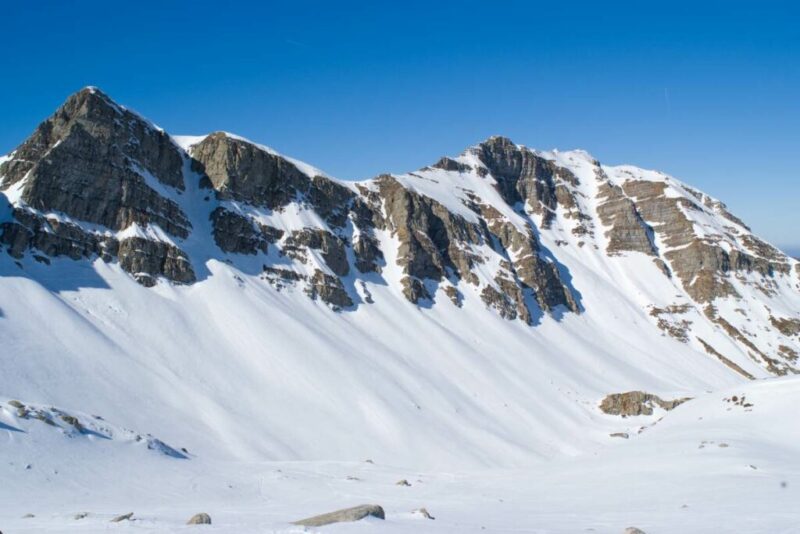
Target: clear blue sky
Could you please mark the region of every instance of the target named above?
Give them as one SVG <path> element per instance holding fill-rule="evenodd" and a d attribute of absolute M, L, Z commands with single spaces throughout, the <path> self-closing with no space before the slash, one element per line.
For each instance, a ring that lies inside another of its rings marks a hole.
<path fill-rule="evenodd" d="M 584 148 L 606 164 L 627 163 L 664 170 L 719 198 L 773 243 L 800 251 L 800 8 L 797 2 L 670 2 L 556 2 L 474 1 L 330 2 L 144 2 L 130 3 L 72 1 L 4 2 L 0 38 L 0 154 L 10 151 L 69 94 L 86 85 L 99 85 L 115 99 L 147 116 L 172 133 L 203 133 L 220 129 L 236 132 L 316 165 L 343 179 L 416 169 L 496 133 L 537 148 Z"/>

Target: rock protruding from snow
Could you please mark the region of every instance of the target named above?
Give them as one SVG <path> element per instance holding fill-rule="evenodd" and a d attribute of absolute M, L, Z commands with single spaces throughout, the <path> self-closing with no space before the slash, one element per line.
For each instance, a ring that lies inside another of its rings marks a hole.
<path fill-rule="evenodd" d="M 682 398 L 671 400 L 664 400 L 656 395 L 640 391 L 632 391 L 624 393 L 610 394 L 604 398 L 600 405 L 600 409 L 605 413 L 613 415 L 629 416 L 646 415 L 652 415 L 654 406 L 657 406 L 668 411 L 691 399 L 688 398 Z"/>
<path fill-rule="evenodd" d="M 149 287 L 155 284 L 156 276 L 164 276 L 173 282 L 182 283 L 190 283 L 195 281 L 195 274 L 185 253 L 176 247 L 167 243 L 136 237 L 131 237 L 120 241 L 118 252 L 121 267 L 133 275 L 141 284 Z"/>
<path fill-rule="evenodd" d="M 34 209 L 46 212 L 60 212 L 78 220 L 102 225 L 113 230 L 122 230 L 135 223 L 141 225 L 156 224 L 171 235 L 186 237 L 191 226 L 186 216 L 175 202 L 161 195 L 155 188 L 164 185 L 183 191 L 183 160 L 180 150 L 163 131 L 157 129 L 137 115 L 119 106 L 97 90 L 85 89 L 72 96 L 48 119 L 39 126 L 33 135 L 13 152 L 13 156 L 0 167 L 4 187 L 18 184 L 21 188 L 21 200 Z"/>
<path fill-rule="evenodd" d="M 307 518 L 299 521 L 295 521 L 294 524 L 309 527 L 318 527 L 340 522 L 351 522 L 361 520 L 368 517 L 374 517 L 382 520 L 385 519 L 385 512 L 381 506 L 372 504 L 367 504 L 358 506 Z"/>
<path fill-rule="evenodd" d="M 691 217 L 703 217 L 702 208 L 696 200 L 690 196 L 671 196 L 667 182 L 638 179 L 631 179 L 623 183 L 622 188 L 627 196 L 634 200 L 637 210 L 652 227 L 665 248 L 664 257 L 683 284 L 686 291 L 699 303 L 708 303 L 719 297 L 740 296 L 728 278 L 728 272 L 755 272 L 765 277 L 771 277 L 775 272 L 788 273 L 790 267 L 787 258 L 752 236 L 742 237 L 742 245 L 734 246 L 737 242 L 734 238 L 741 233 L 731 226 L 732 238 L 719 234 L 703 235 L 698 233 Z M 720 245 L 727 240 L 728 246 Z"/>
<path fill-rule="evenodd" d="M 0 401 L 0 428 L 14 428 L 28 435 L 44 432 L 53 435 L 68 438 L 72 444 L 78 437 L 97 444 L 143 444 L 149 450 L 171 458 L 180 459 L 188 459 L 187 455 L 170 446 L 149 434 L 145 435 L 112 424 L 99 416 L 63 410 L 55 407 L 24 403 L 15 399 L 4 402 L 13 409 L 5 408 Z"/>
<path fill-rule="evenodd" d="M 426 519 L 431 520 L 435 520 L 435 517 L 431 515 L 427 509 L 423 507 L 413 511 L 412 513 L 418 514 L 419 515 Z"/>
<path fill-rule="evenodd" d="M 220 198 L 240 201 L 250 204 L 275 209 L 287 204 L 297 196 L 298 192 L 306 190 L 311 178 L 302 172 L 291 162 L 256 145 L 222 132 L 210 134 L 199 143 L 192 146 L 191 153 L 195 161 L 194 168 L 208 178 L 210 186 L 216 190 Z"/>
<path fill-rule="evenodd" d="M 598 199 L 600 202 L 597 209 L 598 214 L 602 223 L 610 229 L 605 233 L 608 239 L 607 254 L 614 255 L 624 251 L 633 251 L 655 256 L 655 248 L 652 238 L 652 229 L 645 223 L 632 200 L 627 197 L 620 187 L 605 180 L 599 187 Z"/>
<path fill-rule="evenodd" d="M 510 139 L 495 135 L 473 149 L 497 182 L 497 188 L 504 200 L 512 207 L 521 203 L 527 205 L 533 213 L 539 217 L 538 224 L 544 229 L 550 228 L 555 219 L 557 206 L 571 208 L 576 206 L 574 195 L 569 186 L 577 184 L 577 179 L 572 172 L 558 165 L 554 162 L 539 156 L 529 149 L 514 144 Z"/>
<path fill-rule="evenodd" d="M 206 513 L 198 513 L 190 518 L 187 522 L 187 525 L 208 525 L 212 524 L 211 516 Z"/>

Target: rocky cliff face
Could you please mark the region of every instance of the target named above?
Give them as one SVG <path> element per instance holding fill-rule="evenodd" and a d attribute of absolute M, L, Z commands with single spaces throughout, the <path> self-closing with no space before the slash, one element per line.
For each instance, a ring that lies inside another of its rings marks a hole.
<path fill-rule="evenodd" d="M 29 247 L 50 256 L 65 255 L 75 259 L 97 255 L 106 260 L 119 257 L 120 265 L 133 274 L 136 266 L 148 264 L 148 276 L 163 276 L 178 282 L 192 281 L 194 277 L 188 265 L 161 270 L 168 256 L 165 245 L 158 243 L 147 252 L 141 247 L 123 245 L 108 232 L 155 225 L 172 236 L 186 238 L 192 225 L 177 203 L 161 194 L 159 189 L 184 190 L 183 153 L 165 133 L 137 115 L 116 104 L 97 89 L 87 88 L 72 96 L 48 119 L 0 166 L 3 188 L 14 188 L 17 199 L 12 219 L 2 222 L 0 240 L 9 245 L 9 254 L 19 258 Z M 108 231 L 89 231 L 82 223 L 90 223 Z"/>
<path fill-rule="evenodd" d="M 503 137 L 493 137 L 454 158 L 447 157 L 414 173 L 381 176 L 361 183 L 340 182 L 311 167 L 223 131 L 198 138 L 173 138 L 93 87 L 74 94 L 18 148 L 0 161 L 0 201 L 8 207 L 0 210 L 0 244 L 23 270 L 27 258 L 47 264 L 58 258 L 116 264 L 143 285 L 203 283 L 203 264 L 213 258 L 243 267 L 259 262 L 258 275 L 278 291 L 296 289 L 338 311 L 371 305 L 370 283 L 392 284 L 408 303 L 422 307 L 479 304 L 501 317 L 535 326 L 549 315 L 556 319 L 593 312 L 582 296 L 599 282 L 573 275 L 592 266 L 620 291 L 628 291 L 624 277 L 637 277 L 645 268 L 653 284 L 667 289 L 640 308 L 655 332 L 673 337 L 677 343 L 691 344 L 743 376 L 753 375 L 734 361 L 736 352 L 773 374 L 797 373 L 800 348 L 800 310 L 780 304 L 797 297 L 800 286 L 800 264 L 759 239 L 721 203 L 662 174 L 626 166 L 606 167 L 583 152 L 542 152 L 520 146 Z M 767 329 L 773 337 L 765 343 L 753 330 Z M 725 346 L 711 344 L 711 334 L 724 336 Z"/>

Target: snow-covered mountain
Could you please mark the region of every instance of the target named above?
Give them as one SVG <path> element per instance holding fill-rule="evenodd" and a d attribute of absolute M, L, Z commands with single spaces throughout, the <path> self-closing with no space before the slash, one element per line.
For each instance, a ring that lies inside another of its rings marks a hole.
<path fill-rule="evenodd" d="M 629 166 L 605 166 L 583 151 L 538 151 L 496 136 L 418 171 L 357 182 L 339 181 L 311 166 L 234 135 L 172 136 L 92 87 L 73 95 L 12 153 L 0 159 L 0 367 L 0 431 L 8 433 L 9 459 L 2 467 L 26 497 L 44 490 L 37 457 L 52 451 L 81 489 L 96 486 L 98 471 L 131 459 L 175 493 L 196 466 L 245 465 L 266 461 L 363 461 L 422 470 L 522 468 L 617 447 L 686 399 L 800 371 L 800 263 L 758 238 L 720 202 L 665 174 Z M 49 472 L 45 478 L 57 486 L 48 502 L 64 502 L 69 491 Z M 96 414 L 118 430 L 104 433 L 93 416 L 75 417 L 71 413 Z M 127 449 L 141 443 L 157 443 L 154 455 Z M 463 532 L 479 526 L 445 523 L 437 526 Z M 798 381 L 786 378 L 777 381 L 793 392 Z"/>

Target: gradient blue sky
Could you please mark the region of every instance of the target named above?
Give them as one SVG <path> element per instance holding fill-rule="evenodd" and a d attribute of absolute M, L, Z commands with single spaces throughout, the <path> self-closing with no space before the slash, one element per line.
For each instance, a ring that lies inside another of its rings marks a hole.
<path fill-rule="evenodd" d="M 144 114 L 172 133 L 202 133 L 222 129 L 235 132 L 313 164 L 340 178 L 357 178 L 416 169 L 497 133 L 536 148 L 584 148 L 606 164 L 631 163 L 668 172 L 724 201 L 758 233 L 774 243 L 800 253 L 800 12 L 797 2 L 514 2 L 414 2 L 211 2 L 92 2 L 78 1 L 5 2 L 1 10 L 0 154 L 12 150 L 71 93 L 86 85 L 98 85 L 118 101 Z"/>

